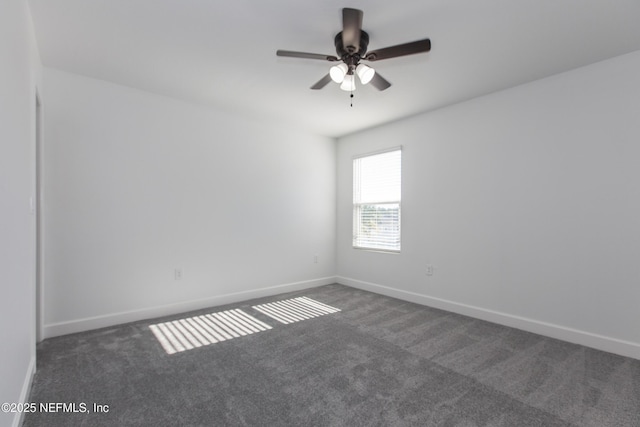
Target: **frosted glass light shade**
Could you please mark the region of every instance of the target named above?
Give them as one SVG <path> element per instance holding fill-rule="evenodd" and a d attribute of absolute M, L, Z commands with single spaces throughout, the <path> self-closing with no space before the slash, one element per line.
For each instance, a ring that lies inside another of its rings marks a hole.
<path fill-rule="evenodd" d="M 362 84 L 364 85 L 370 82 L 371 81 L 375 74 L 375 70 L 372 68 L 364 64 L 359 64 L 356 69 L 356 72 Z"/>
<path fill-rule="evenodd" d="M 341 89 L 345 91 L 355 91 L 356 89 L 355 81 L 355 77 L 352 73 L 351 75 L 346 75 L 340 87 L 340 89 Z"/>
<path fill-rule="evenodd" d="M 348 68 L 346 64 L 342 63 L 331 67 L 329 73 L 332 80 L 337 83 L 342 83 L 348 70 Z"/>

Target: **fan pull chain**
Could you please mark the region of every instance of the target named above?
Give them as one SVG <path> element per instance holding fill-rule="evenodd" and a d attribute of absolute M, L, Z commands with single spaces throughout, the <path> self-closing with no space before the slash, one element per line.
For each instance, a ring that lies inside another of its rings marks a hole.
<path fill-rule="evenodd" d="M 351 91 L 350 98 L 351 101 L 350 106 L 353 107 L 353 97 L 354 99 L 353 91 Z"/>

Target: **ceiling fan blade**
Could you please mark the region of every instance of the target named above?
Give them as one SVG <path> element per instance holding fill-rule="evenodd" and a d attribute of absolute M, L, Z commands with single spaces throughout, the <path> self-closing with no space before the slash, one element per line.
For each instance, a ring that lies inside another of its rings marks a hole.
<path fill-rule="evenodd" d="M 360 48 L 360 40 L 363 17 L 363 13 L 361 10 L 349 8 L 343 8 L 343 24 L 342 39 L 344 48 L 348 51 L 350 51 L 349 47 L 353 47 L 355 49 L 350 53 L 357 52 Z"/>
<path fill-rule="evenodd" d="M 386 89 L 390 87 L 391 83 L 389 82 L 384 78 L 377 72 L 376 72 L 370 83 L 372 85 L 377 89 L 381 91 Z"/>
<path fill-rule="evenodd" d="M 320 80 L 312 86 L 311 85 L 311 89 L 316 90 L 324 88 L 328 83 L 332 81 L 332 80 L 329 74 L 327 74 Z"/>
<path fill-rule="evenodd" d="M 291 51 L 283 50 L 277 50 L 276 55 L 283 57 L 289 57 L 309 59 L 315 59 L 331 61 L 337 61 L 339 60 L 336 56 L 330 55 L 312 53 Z"/>
<path fill-rule="evenodd" d="M 408 55 L 430 51 L 431 47 L 431 43 L 429 39 L 425 39 L 399 45 L 389 47 L 367 52 L 364 59 L 371 61 L 393 58 Z"/>

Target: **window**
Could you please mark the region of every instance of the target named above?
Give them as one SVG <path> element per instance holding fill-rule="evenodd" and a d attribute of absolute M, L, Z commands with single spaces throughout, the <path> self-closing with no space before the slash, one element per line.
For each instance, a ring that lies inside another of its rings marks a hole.
<path fill-rule="evenodd" d="M 358 248 L 400 252 L 401 169 L 401 148 L 355 158 L 353 162 L 353 193 L 354 197 L 353 202 L 353 247 Z"/>

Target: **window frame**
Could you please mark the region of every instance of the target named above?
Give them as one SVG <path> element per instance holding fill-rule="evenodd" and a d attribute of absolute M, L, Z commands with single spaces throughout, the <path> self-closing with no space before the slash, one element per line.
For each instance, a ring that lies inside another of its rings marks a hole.
<path fill-rule="evenodd" d="M 386 253 L 393 253 L 397 254 L 401 252 L 402 242 L 402 156 L 403 146 L 393 147 L 357 155 L 352 157 L 352 232 L 352 248 L 356 250 L 361 250 Z M 400 153 L 399 190 L 399 198 L 396 200 L 388 200 L 372 202 L 364 202 L 356 200 L 357 194 L 356 186 L 361 186 L 361 176 L 356 177 L 356 160 L 397 151 Z M 362 238 L 358 236 L 359 225 L 361 217 L 358 211 L 364 206 L 371 206 L 392 205 L 398 205 L 397 212 L 397 233 L 398 241 L 397 248 L 388 248 L 376 246 L 366 246 L 362 245 Z"/>

